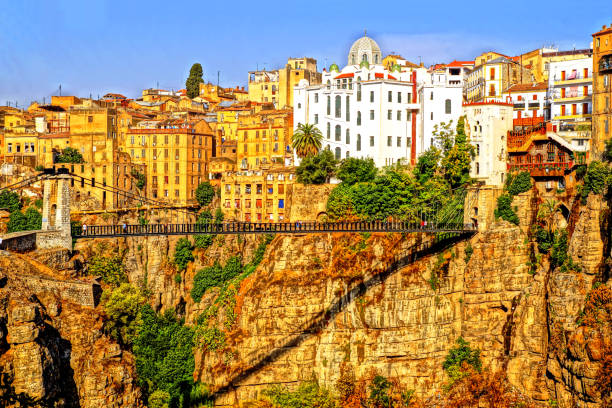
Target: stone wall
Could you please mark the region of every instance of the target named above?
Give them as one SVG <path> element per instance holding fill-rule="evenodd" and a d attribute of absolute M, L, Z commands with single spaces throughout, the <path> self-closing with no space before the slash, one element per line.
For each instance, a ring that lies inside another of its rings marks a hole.
<path fill-rule="evenodd" d="M 35 293 L 50 292 L 63 300 L 87 307 L 94 307 L 98 304 L 102 290 L 99 283 L 58 280 L 41 276 L 21 274 L 15 278 L 22 282 L 29 290 Z"/>
<path fill-rule="evenodd" d="M 7 234 L 2 237 L 2 241 L 1 248 L 7 250 L 20 253 L 28 252 L 33 250 L 36 248 L 37 236 L 36 232 L 19 232 L 17 233 Z"/>
<path fill-rule="evenodd" d="M 41 231 L 37 232 L 36 237 L 36 248 L 41 249 L 47 249 L 62 248 L 71 249 L 72 245 L 72 241 L 70 237 L 66 238 L 65 232 L 57 230 L 50 230 L 48 231 Z"/>
<path fill-rule="evenodd" d="M 296 183 L 288 193 L 287 202 L 286 219 L 291 222 L 302 221 L 314 221 L 326 213 L 326 205 L 328 196 L 336 185 L 327 184 L 319 185 L 305 185 Z"/>

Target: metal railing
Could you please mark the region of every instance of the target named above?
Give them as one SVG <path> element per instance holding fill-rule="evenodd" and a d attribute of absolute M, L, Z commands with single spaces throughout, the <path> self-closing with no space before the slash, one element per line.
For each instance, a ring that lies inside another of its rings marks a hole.
<path fill-rule="evenodd" d="M 450 232 L 460 233 L 476 231 L 476 226 L 472 224 L 452 223 L 437 223 L 429 221 L 414 222 L 396 221 L 358 221 L 356 222 L 336 222 L 332 223 L 310 222 L 289 222 L 267 223 L 236 222 L 204 224 L 200 223 L 182 224 L 110 225 L 85 225 L 81 227 L 73 227 L 71 232 L 73 238 L 90 238 L 132 236 L 165 235 L 234 234 L 265 234 L 308 233 L 349 232 Z"/>

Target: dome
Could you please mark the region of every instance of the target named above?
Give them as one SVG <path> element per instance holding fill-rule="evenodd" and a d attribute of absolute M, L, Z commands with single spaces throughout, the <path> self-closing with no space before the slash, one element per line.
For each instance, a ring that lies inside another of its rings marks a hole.
<path fill-rule="evenodd" d="M 398 63 L 394 64 L 391 71 L 394 72 L 401 72 L 401 67 Z"/>
<path fill-rule="evenodd" d="M 339 72 L 339 68 L 337 64 L 334 63 L 330 66 L 329 71 L 332 72 L 334 71 Z"/>
<path fill-rule="evenodd" d="M 355 41 L 351 47 L 348 57 L 348 65 L 355 65 L 359 64 L 363 61 L 366 61 L 370 64 L 381 64 L 382 60 L 382 56 L 380 48 L 374 40 L 365 35 L 356 41 Z"/>
<path fill-rule="evenodd" d="M 364 60 L 360 62 L 360 68 L 364 68 L 364 67 L 368 69 L 369 69 L 369 64 L 367 60 Z"/>

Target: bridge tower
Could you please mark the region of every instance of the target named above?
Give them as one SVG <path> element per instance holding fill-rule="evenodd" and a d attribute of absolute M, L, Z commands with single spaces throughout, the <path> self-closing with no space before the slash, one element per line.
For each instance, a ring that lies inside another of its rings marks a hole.
<path fill-rule="evenodd" d="M 70 194 L 71 176 L 66 174 L 59 174 L 50 177 L 44 180 L 43 191 L 42 226 L 42 234 L 37 235 L 37 248 L 57 248 L 59 247 L 72 250 L 72 243 L 70 219 Z M 56 207 L 54 224 L 51 221 L 51 198 L 53 183 L 56 185 Z"/>

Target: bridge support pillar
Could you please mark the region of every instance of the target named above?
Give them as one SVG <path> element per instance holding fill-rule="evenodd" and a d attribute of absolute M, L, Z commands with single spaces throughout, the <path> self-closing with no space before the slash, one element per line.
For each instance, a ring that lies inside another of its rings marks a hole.
<path fill-rule="evenodd" d="M 61 246 L 70 250 L 72 249 L 72 243 L 70 219 L 70 185 L 71 177 L 68 175 L 62 175 L 57 177 L 57 204 L 55 225 L 55 229 L 59 231 L 60 234 Z"/>
<path fill-rule="evenodd" d="M 43 183 L 43 196 L 42 219 L 42 225 L 41 230 L 49 230 L 52 228 L 50 216 L 51 216 L 51 179 L 46 179 Z"/>

